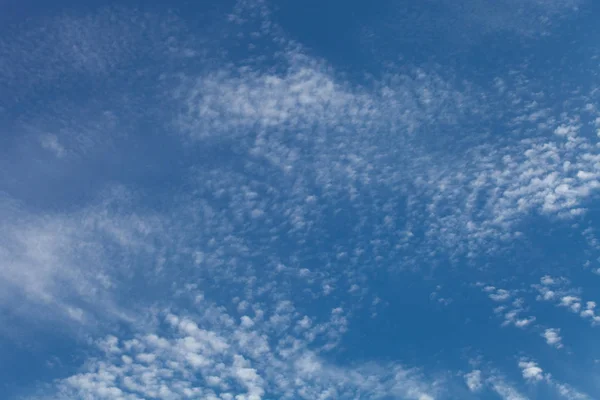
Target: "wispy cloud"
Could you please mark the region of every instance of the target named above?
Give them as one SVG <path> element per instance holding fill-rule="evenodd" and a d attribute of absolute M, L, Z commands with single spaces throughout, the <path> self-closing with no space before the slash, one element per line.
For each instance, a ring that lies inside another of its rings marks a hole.
<path fill-rule="evenodd" d="M 141 217 L 133 214 L 121 215 L 108 211 L 110 200 L 74 213 L 38 214 L 26 211 L 20 204 L 9 198 L 2 198 L 3 233 L 0 237 L 1 288 L 0 305 L 5 312 L 14 313 L 24 321 L 51 318 L 65 318 L 79 324 L 93 321 L 100 314 L 116 317 L 124 317 L 111 294 L 120 281 L 120 277 L 125 277 L 130 272 L 126 266 L 119 266 L 117 260 L 125 261 L 131 257 L 149 250 L 145 241 L 156 227 L 156 219 Z"/>
<path fill-rule="evenodd" d="M 490 378 L 490 383 L 492 388 L 497 394 L 499 396 L 504 400 L 525 400 L 529 399 L 526 397 L 513 387 L 500 378 L 496 377 Z"/>
<path fill-rule="evenodd" d="M 52 134 L 47 134 L 40 137 L 40 144 L 46 149 L 53 152 L 58 158 L 64 157 L 66 153 L 64 146 L 60 144 L 56 135 Z"/>

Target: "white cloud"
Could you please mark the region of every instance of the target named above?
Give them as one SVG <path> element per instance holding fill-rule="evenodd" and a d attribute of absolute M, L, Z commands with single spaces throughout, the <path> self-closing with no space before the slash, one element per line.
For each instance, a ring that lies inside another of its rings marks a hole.
<path fill-rule="evenodd" d="M 562 342 L 562 338 L 560 335 L 560 329 L 556 329 L 548 328 L 543 332 L 542 336 L 545 338 L 548 345 L 558 348 L 562 348 L 563 346 L 561 342 Z"/>
<path fill-rule="evenodd" d="M 521 359 L 519 366 L 522 371 L 522 375 L 525 380 L 530 383 L 537 383 L 542 382 L 554 391 L 560 396 L 568 400 L 587 400 L 591 398 L 585 393 L 581 392 L 567 384 L 556 381 L 549 373 L 544 373 L 537 363 L 526 359 Z"/>
<path fill-rule="evenodd" d="M 464 180 L 473 180 L 473 185 L 484 184 L 481 188 L 473 186 L 474 191 L 484 191 L 495 184 L 486 180 L 487 171 L 478 177 L 480 171 L 464 169 L 461 164 L 470 160 L 439 159 L 444 165 L 433 165 L 429 162 L 431 155 L 406 141 L 423 129 L 454 121 L 439 121 L 440 117 L 459 120 L 466 111 L 478 109 L 468 90 L 459 91 L 440 77 L 421 70 L 408 74 L 388 73 L 370 89 L 354 85 L 338 76 L 325 62 L 306 55 L 301 47 L 282 45 L 280 68 L 276 73 L 249 66 L 216 68 L 201 75 L 184 78 L 175 95 L 185 112 L 176 119 L 182 132 L 198 142 L 236 140 L 244 153 L 263 160 L 286 176 L 296 176 L 297 171 L 302 171 L 301 183 L 316 184 L 328 196 L 341 195 L 356 203 L 355 211 L 360 218 L 369 205 L 360 203 L 364 199 L 358 196 L 358 184 L 367 192 L 384 186 L 390 189 L 390 203 L 414 194 L 403 191 L 406 186 L 416 187 L 415 195 L 423 195 L 432 200 L 410 200 L 411 204 L 430 204 L 431 220 L 423 221 L 421 210 L 408 210 L 413 223 L 432 227 L 427 233 L 428 247 L 435 247 L 435 239 L 449 244 L 446 249 L 460 251 L 462 245 L 446 242 L 471 233 L 461 231 L 458 235 L 453 231 L 462 226 L 472 226 L 474 240 L 485 232 L 493 233 L 494 227 L 482 227 L 480 221 L 452 222 L 453 216 L 473 214 L 457 207 L 450 218 L 438 218 L 448 210 L 437 210 L 441 203 L 454 207 L 452 200 L 464 182 L 455 179 L 454 173 L 468 173 Z M 374 226 L 378 232 L 393 231 L 399 216 L 387 212 L 386 217 Z M 304 227 L 307 221 L 302 215 L 308 208 L 306 203 L 294 198 L 294 206 L 299 212 L 294 220 L 297 227 Z M 391 125 L 399 132 L 393 135 L 372 135 L 373 130 L 387 131 Z M 320 200 L 311 192 L 303 196 L 318 205 Z M 407 243 L 418 239 L 405 235 L 402 240 Z M 395 164 L 407 174 L 393 173 Z M 424 99 L 422 93 L 429 93 L 430 100 Z M 440 175 L 437 171 L 445 171 L 451 175 Z"/>
<path fill-rule="evenodd" d="M 161 317 L 169 329 L 159 332 L 140 333 L 128 339 L 109 338 L 99 343 L 105 351 L 104 356 L 90 361 L 81 372 L 60 381 L 57 396 L 62 397 L 95 398 L 109 395 L 113 398 L 148 398 L 169 399 L 189 396 L 208 398 L 259 400 L 273 396 L 284 399 L 343 398 L 349 396 L 367 396 L 371 398 L 397 397 L 416 400 L 434 400 L 437 382 L 426 382 L 418 372 L 394 364 L 385 366 L 374 364 L 341 367 L 325 362 L 311 343 L 317 343 L 319 337 L 327 337 L 335 326 L 321 323 L 309 328 L 315 332 L 316 336 L 289 336 L 290 330 L 298 324 L 292 307 L 272 309 L 273 314 L 254 318 L 256 323 L 251 326 L 238 323 L 220 307 L 208 304 L 202 314 L 188 317 L 164 312 Z M 273 330 L 274 323 L 284 330 L 279 333 Z M 338 315 L 344 311 L 335 309 L 331 315 Z M 273 320 L 286 321 L 283 326 Z"/>
<path fill-rule="evenodd" d="M 490 35 L 505 35 L 532 38 L 546 35 L 553 31 L 552 27 L 564 18 L 576 15 L 578 6 L 587 2 L 583 0 L 557 0 L 549 1 L 527 0 L 502 0 L 491 2 L 485 2 L 474 0 L 429 0 L 408 8 L 395 3 L 385 8 L 386 12 L 363 27 L 363 36 L 360 48 L 383 56 L 397 47 L 389 46 L 389 42 L 418 46 L 431 43 L 434 39 L 443 43 L 450 49 L 463 49 L 486 42 Z M 415 24 L 416 18 L 420 22 Z"/>
<path fill-rule="evenodd" d="M 0 308 L 7 310 L 20 310 L 22 321 L 51 318 L 63 319 L 67 324 L 74 322 L 82 323 L 91 322 L 101 313 L 106 317 L 119 318 L 125 317 L 113 298 L 114 289 L 119 275 L 128 273 L 106 264 L 106 260 L 130 257 L 137 253 L 140 257 L 149 249 L 145 248 L 145 239 L 156 226 L 156 219 L 108 212 L 108 204 L 98 204 L 78 212 L 40 215 L 26 211 L 20 205 L 2 198 L 0 206 L 4 227 L 0 236 L 0 263 L 3 267 L 0 271 L 0 289 L 3 293 L 0 297 Z M 21 305 L 15 308 L 16 302 Z M 110 252 L 106 248 L 114 248 Z"/>
<path fill-rule="evenodd" d="M 568 400 L 590 400 L 591 397 L 584 393 L 577 390 L 569 385 L 561 383 L 554 383 L 555 388 L 558 393 L 564 398 Z"/>
<path fill-rule="evenodd" d="M 575 296 L 567 295 L 569 296 L 565 296 L 560 299 L 560 305 L 566 307 L 570 308 L 573 312 L 579 312 L 579 311 L 581 307 L 581 300 L 579 297 Z"/>
<path fill-rule="evenodd" d="M 596 315 L 595 310 L 596 306 L 596 302 L 592 301 L 588 301 L 587 300 L 585 309 L 580 312 L 580 316 L 584 318 L 590 318 L 592 322 L 593 325 L 596 325 L 600 323 L 600 316 Z"/>
<path fill-rule="evenodd" d="M 511 297 L 511 293 L 508 291 L 503 289 L 499 289 L 494 293 L 489 294 L 490 299 L 499 302 L 507 300 Z"/>
<path fill-rule="evenodd" d="M 546 275 L 541 278 L 541 282 L 542 284 L 547 286 L 552 285 L 556 283 L 555 279 L 548 275 Z"/>
<path fill-rule="evenodd" d="M 47 134 L 40 137 L 40 142 L 42 146 L 46 149 L 51 151 L 59 158 L 64 157 L 66 153 L 66 149 L 60 144 L 56 135 L 52 134 Z"/>
<path fill-rule="evenodd" d="M 528 400 L 528 398 L 522 394 L 513 387 L 508 384 L 501 379 L 497 377 L 492 377 L 490 379 L 493 390 L 504 400 Z"/>
<path fill-rule="evenodd" d="M 548 289 L 547 285 L 532 285 L 540 294 L 537 298 L 538 300 L 549 301 L 557 301 L 557 306 L 567 308 L 570 312 L 579 314 L 583 319 L 589 319 L 593 326 L 600 324 L 600 316 L 596 315 L 595 309 L 596 307 L 596 302 L 592 301 L 584 301 L 578 294 L 582 290 L 568 287 L 569 281 L 562 277 L 559 281 L 554 282 L 554 290 Z"/>
<path fill-rule="evenodd" d="M 6 91 L 6 95 L 28 96 L 37 89 L 57 85 L 68 87 L 77 81 L 81 84 L 87 79 L 110 79 L 123 74 L 120 69 L 139 58 L 142 53 L 148 56 L 175 56 L 175 48 L 170 48 L 174 44 L 168 42 L 169 35 L 173 34 L 178 25 L 174 15 L 159 15 L 155 13 L 138 13 L 123 7 L 119 9 L 115 8 L 107 8 L 85 15 L 80 15 L 66 11 L 51 18 L 34 18 L 21 25 L 19 29 L 9 29 L 0 41 L 0 80 Z M 45 51 L 35 51 L 43 47 Z"/>
<path fill-rule="evenodd" d="M 467 385 L 470 391 L 475 392 L 481 390 L 482 386 L 482 382 L 481 371 L 479 370 L 473 370 L 472 372 L 465 374 L 464 378 Z"/>
<path fill-rule="evenodd" d="M 576 136 L 580 128 L 580 126 L 565 125 L 559 125 L 554 131 L 555 134 L 561 136 L 572 136 L 570 137 Z"/>
<path fill-rule="evenodd" d="M 545 385 L 557 395 L 569 400 L 587 400 L 591 398 L 588 395 L 578 390 L 567 384 L 556 381 L 549 373 L 545 373 L 541 367 L 535 362 L 526 358 L 522 358 L 518 363 L 523 379 L 529 383 L 538 385 Z M 489 385 L 503 400 L 525 400 L 528 398 L 521 393 L 496 372 L 492 372 L 490 376 L 485 379 L 485 383 Z M 478 378 L 481 375 L 477 374 Z"/>
<path fill-rule="evenodd" d="M 522 306 L 522 299 L 517 299 L 512 304 L 514 308 L 508 308 L 505 306 L 497 307 L 494 311 L 497 315 L 502 315 L 504 319 L 502 326 L 514 325 L 515 327 L 522 328 L 526 328 L 537 320 L 535 316 L 530 316 L 521 318 L 519 315 L 525 311 Z"/>
<path fill-rule="evenodd" d="M 530 382 L 536 382 L 540 381 L 544 378 L 543 371 L 535 362 L 526 360 L 521 360 L 518 364 L 522 371 L 522 375 L 524 379 Z"/>
<path fill-rule="evenodd" d="M 482 106 L 476 100 L 481 93 L 472 85 L 461 92 L 440 77 L 420 70 L 412 74 L 389 74 L 373 84 L 377 90 L 354 85 L 338 76 L 324 61 L 306 55 L 301 46 L 282 39 L 280 69 L 276 74 L 250 66 L 217 68 L 198 76 L 184 77 L 174 96 L 185 111 L 176 118 L 180 131 L 200 145 L 206 141 L 237 141 L 243 154 L 263 160 L 284 176 L 297 176 L 306 189 L 315 184 L 327 196 L 343 196 L 355 204 L 357 218 L 369 218 L 363 215 L 372 204 L 361 204 L 365 199 L 359 195 L 358 185 L 364 192 L 386 187 L 390 203 L 409 197 L 408 224 L 425 227 L 425 238 L 404 235 L 398 238 L 398 247 L 417 249 L 421 253 L 443 250 L 453 255 L 464 254 L 474 255 L 483 250 L 489 251 L 519 236 L 517 225 L 534 212 L 550 218 L 573 218 L 583 212 L 583 204 L 599 187 L 595 180 L 583 179 L 579 171 L 593 172 L 596 164 L 592 142 L 583 135 L 543 136 L 512 141 L 508 144 L 474 144 L 469 150 L 458 155 L 436 156 L 427 144 L 415 146 L 410 140 L 423 130 L 435 132 L 438 126 L 454 124 L 469 113 L 480 113 Z M 302 199 L 313 199 L 311 207 L 298 196 L 293 201 L 297 214 L 290 215 L 299 230 L 307 227 L 306 213 L 321 202 L 310 190 L 305 190 Z M 371 221 L 376 232 L 399 232 L 392 228 L 400 218 L 384 209 L 386 217 L 380 222 Z M 563 120 L 548 122 L 547 132 L 569 125 L 568 117 Z M 372 131 L 387 131 L 391 125 L 397 132 L 393 137 L 373 135 Z M 418 93 L 432 93 L 432 101 L 424 101 Z M 491 297 L 500 301 L 508 295 L 501 292 Z M 252 214 L 267 215 L 264 209 L 254 208 Z M 439 121 L 440 115 L 449 116 L 450 121 Z M 467 136 L 470 141 L 477 143 L 477 136 Z M 520 130 L 508 124 L 506 130 Z M 404 170 L 406 174 L 397 174 L 393 170 Z"/>
<path fill-rule="evenodd" d="M 534 317 L 527 317 L 529 318 L 518 319 L 514 321 L 515 326 L 521 328 L 527 327 L 528 326 L 536 320 L 536 318 Z"/>

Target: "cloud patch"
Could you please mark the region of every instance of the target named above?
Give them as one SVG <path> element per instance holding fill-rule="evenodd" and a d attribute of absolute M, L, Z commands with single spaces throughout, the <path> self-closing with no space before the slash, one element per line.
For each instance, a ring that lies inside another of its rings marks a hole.
<path fill-rule="evenodd" d="M 304 324 L 298 334 L 291 335 L 293 329 L 302 318 L 294 310 L 293 306 L 277 307 L 272 311 L 254 308 L 254 315 L 239 319 L 226 313 L 222 307 L 203 302 L 203 313 L 185 316 L 162 311 L 157 315 L 160 329 L 125 338 L 110 336 L 98 342 L 101 351 L 98 357 L 90 360 L 82 372 L 61 380 L 58 384 L 58 398 L 71 397 L 109 397 L 117 399 L 152 398 L 167 399 L 193 396 L 210 399 L 238 399 L 257 400 L 271 397 L 313 399 L 342 398 L 353 396 L 376 398 L 399 397 L 416 400 L 431 400 L 435 398 L 436 387 L 439 383 L 425 381 L 418 371 L 395 365 L 385 366 L 374 364 L 359 365 L 354 367 L 340 367 L 325 361 L 311 343 L 316 343 L 320 335 L 329 336 L 331 327 L 319 333 L 322 324 L 309 327 Z"/>

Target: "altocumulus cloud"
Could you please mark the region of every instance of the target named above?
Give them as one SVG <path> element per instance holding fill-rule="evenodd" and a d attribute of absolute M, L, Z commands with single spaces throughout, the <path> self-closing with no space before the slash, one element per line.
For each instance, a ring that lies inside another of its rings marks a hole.
<path fill-rule="evenodd" d="M 558 102 L 532 66 L 504 72 L 487 82 L 466 79 L 461 71 L 432 65 L 393 64 L 374 76 L 356 79 L 290 36 L 266 1 L 239 1 L 216 20 L 199 28 L 174 11 L 166 14 L 109 8 L 83 16 L 65 15 L 40 21 L 44 28 L 26 26 L 0 45 L 0 81 L 5 87 L 1 131 L 16 133 L 3 153 L 10 177 L 2 178 L 0 253 L 0 307 L 27 327 L 49 321 L 86 348 L 87 361 L 50 382 L 40 383 L 38 398 L 140 399 L 397 398 L 420 400 L 489 397 L 516 400 L 531 398 L 541 386 L 558 398 L 587 399 L 594 387 L 538 357 L 536 351 L 552 351 L 558 359 L 577 347 L 565 318 L 573 317 L 591 331 L 598 321 L 590 287 L 553 270 L 553 260 L 528 272 L 525 261 L 509 255 L 528 238 L 531 220 L 577 230 L 594 211 L 600 165 L 598 150 L 598 86 L 570 91 L 566 100 Z M 523 40 L 536 40 L 585 4 L 578 1 L 503 1 L 496 3 L 429 1 L 469 25 L 456 38 L 475 30 L 488 36 L 507 31 Z M 441 342 L 450 347 L 495 315 L 501 320 L 491 330 L 504 344 L 529 338 L 541 346 L 510 360 L 486 358 L 484 341 L 469 347 L 481 361 L 464 371 L 462 358 L 429 363 L 419 356 L 403 362 L 398 349 L 412 346 L 411 335 L 435 330 L 421 321 L 467 326 Z M 366 312 L 374 322 L 381 311 L 397 337 L 383 358 L 371 331 L 357 324 Z M 442 313 L 427 315 L 413 287 L 432 280 L 437 291 L 453 291 Z M 486 299 L 494 311 L 474 306 L 476 295 Z M 98 96 L 82 102 L 80 87 Z M 56 100 L 43 106 L 46 89 Z M 55 194 L 70 193 L 72 202 Z M 364 328 L 366 340 L 354 333 Z M 392 303 L 394 316 L 384 312 Z M 31 105 L 24 112 L 18 101 Z"/>

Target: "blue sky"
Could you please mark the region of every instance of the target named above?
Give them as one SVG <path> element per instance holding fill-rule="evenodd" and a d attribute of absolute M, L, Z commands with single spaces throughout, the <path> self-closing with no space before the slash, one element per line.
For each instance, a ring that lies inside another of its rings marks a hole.
<path fill-rule="evenodd" d="M 599 301 L 600 273 L 600 148 L 599 5 L 589 0 L 472 0 L 283 2 L 252 0 L 216 2 L 7 2 L 0 4 L 0 388 L 3 399 L 203 399 L 238 400 L 311 399 L 507 399 L 600 399 Z"/>

